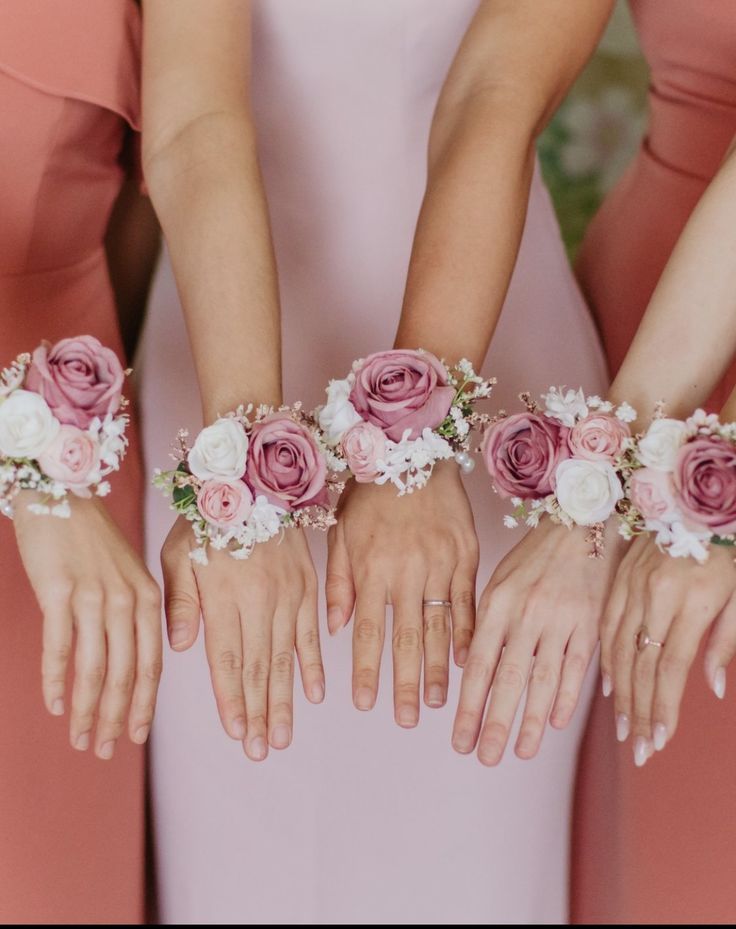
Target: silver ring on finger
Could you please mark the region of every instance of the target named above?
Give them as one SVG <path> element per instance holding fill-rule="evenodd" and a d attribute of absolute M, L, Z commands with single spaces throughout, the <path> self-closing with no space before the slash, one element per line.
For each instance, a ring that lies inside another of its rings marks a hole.
<path fill-rule="evenodd" d="M 424 599 L 423 602 L 423 607 L 442 607 L 450 609 L 452 605 L 450 600 L 443 599 Z"/>

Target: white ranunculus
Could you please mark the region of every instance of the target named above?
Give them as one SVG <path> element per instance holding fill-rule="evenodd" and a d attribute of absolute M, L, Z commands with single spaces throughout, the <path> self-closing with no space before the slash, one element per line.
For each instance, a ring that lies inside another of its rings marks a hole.
<path fill-rule="evenodd" d="M 617 502 L 624 496 L 620 480 L 611 464 L 605 461 L 591 461 L 579 459 L 566 459 L 559 464 L 556 471 L 556 485 L 555 492 L 560 508 L 578 525 L 587 526 L 606 521 L 613 512 Z"/>
<path fill-rule="evenodd" d="M 588 415 L 588 409 L 582 389 L 576 390 L 550 387 L 549 391 L 541 396 L 545 404 L 545 412 L 547 416 L 557 419 L 565 426 L 572 428 L 578 420 Z"/>
<path fill-rule="evenodd" d="M 352 386 L 348 380 L 332 380 L 327 389 L 327 402 L 320 410 L 318 414 L 318 421 L 324 435 L 325 442 L 334 448 L 348 429 L 362 420 L 349 399 Z"/>
<path fill-rule="evenodd" d="M 661 471 L 669 472 L 674 471 L 678 452 L 686 437 L 687 429 L 685 423 L 672 419 L 660 418 L 653 421 L 644 437 L 639 441 L 638 450 L 638 460 L 646 467 Z"/>
<path fill-rule="evenodd" d="M 46 402 L 39 394 L 24 390 L 17 390 L 0 405 L 0 454 L 13 458 L 37 459 L 50 445 L 59 431 L 60 425 Z"/>
<path fill-rule="evenodd" d="M 234 419 L 222 418 L 200 432 L 188 457 L 190 471 L 201 480 L 218 479 L 240 479 L 245 472 L 248 448 L 248 438 L 242 425 Z"/>

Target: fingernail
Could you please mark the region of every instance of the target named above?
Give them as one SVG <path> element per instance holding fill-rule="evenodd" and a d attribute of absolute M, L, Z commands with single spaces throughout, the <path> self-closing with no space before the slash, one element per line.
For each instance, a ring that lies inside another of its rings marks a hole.
<path fill-rule="evenodd" d="M 338 607 L 334 606 L 329 608 L 327 613 L 328 627 L 330 634 L 333 635 L 337 634 L 345 624 L 345 620 L 343 610 Z"/>
<path fill-rule="evenodd" d="M 472 737 L 468 733 L 462 732 L 456 732 L 452 738 L 452 746 L 454 750 L 462 754 L 466 754 L 472 751 L 473 745 Z"/>
<path fill-rule="evenodd" d="M 648 740 L 640 736 L 635 740 L 634 751 L 634 759 L 636 767 L 641 767 L 645 764 L 649 757 L 649 747 Z"/>
<path fill-rule="evenodd" d="M 654 726 L 653 737 L 654 747 L 657 752 L 663 750 L 667 742 L 667 730 L 664 724 L 659 723 Z"/>
<path fill-rule="evenodd" d="M 63 715 L 64 711 L 64 702 L 62 698 L 56 698 L 52 704 L 51 711 L 52 715 L 57 716 Z"/>
<path fill-rule="evenodd" d="M 254 760 L 260 761 L 265 759 L 267 754 L 267 746 L 265 740 L 261 737 L 257 737 L 251 741 L 248 747 L 248 755 Z"/>
<path fill-rule="evenodd" d="M 443 706 L 445 702 L 445 692 L 443 686 L 434 684 L 428 688 L 427 701 L 427 705 L 433 708 L 438 708 Z"/>
<path fill-rule="evenodd" d="M 246 723 L 244 718 L 240 717 L 232 721 L 231 726 L 231 734 L 233 738 L 242 741 L 246 735 Z"/>
<path fill-rule="evenodd" d="M 322 682 L 316 682 L 311 686 L 310 693 L 310 700 L 315 703 L 320 703 L 324 700 L 325 692 L 324 686 Z"/>
<path fill-rule="evenodd" d="M 275 727 L 272 733 L 271 743 L 275 749 L 284 749 L 288 747 L 291 741 L 291 729 L 286 725 L 282 724 Z"/>
<path fill-rule="evenodd" d="M 723 700 L 725 696 L 726 688 L 726 668 L 721 667 L 716 670 L 713 679 L 713 690 L 718 699 Z"/>
<path fill-rule="evenodd" d="M 531 738 L 525 737 L 517 742 L 515 750 L 517 755 L 525 758 L 531 755 L 534 749 L 534 743 Z"/>
<path fill-rule="evenodd" d="M 613 688 L 612 680 L 610 675 L 604 673 L 602 676 L 601 686 L 603 696 L 607 698 L 612 694 Z"/>
<path fill-rule="evenodd" d="M 463 667 L 467 660 L 469 651 L 467 647 L 462 647 L 457 650 L 456 655 L 456 664 L 461 667 Z"/>
<path fill-rule="evenodd" d="M 100 746 L 97 753 L 98 757 L 104 760 L 110 760 L 113 756 L 115 745 L 115 741 L 107 741 Z"/>
<path fill-rule="evenodd" d="M 398 709 L 397 714 L 397 721 L 400 726 L 406 728 L 412 728 L 416 726 L 418 722 L 418 715 L 415 708 L 408 706 L 403 706 Z"/>
<path fill-rule="evenodd" d="M 77 737 L 74 743 L 75 748 L 80 751 L 85 751 L 89 749 L 90 741 L 90 733 L 83 733 Z"/>
<path fill-rule="evenodd" d="M 616 718 L 616 734 L 619 742 L 625 742 L 629 736 L 630 730 L 630 724 L 628 716 L 624 714 L 619 714 Z"/>
<path fill-rule="evenodd" d="M 355 705 L 359 710 L 364 711 L 372 709 L 374 702 L 374 696 L 372 691 L 367 688 L 361 688 L 356 691 L 354 701 Z"/>
<path fill-rule="evenodd" d="M 179 646 L 185 643 L 189 637 L 189 626 L 184 623 L 176 623 L 169 627 L 168 633 L 170 645 L 173 647 Z"/>
<path fill-rule="evenodd" d="M 134 734 L 134 740 L 137 744 L 141 744 L 145 743 L 148 737 L 150 730 L 150 726 L 144 725 L 136 730 Z"/>

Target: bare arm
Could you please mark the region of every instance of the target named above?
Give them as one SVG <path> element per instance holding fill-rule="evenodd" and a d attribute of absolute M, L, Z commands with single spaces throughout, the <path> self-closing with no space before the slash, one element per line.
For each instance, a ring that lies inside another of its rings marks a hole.
<path fill-rule="evenodd" d="M 428 183 L 414 242 L 404 304 L 396 342 L 399 347 L 424 347 L 452 360 L 465 356 L 478 365 L 484 359 L 500 313 L 515 264 L 527 209 L 536 140 L 597 44 L 612 9 L 612 0 L 484 0 L 463 40 L 441 94 L 431 129 Z M 463 325 L 458 327 L 455 309 L 462 306 Z"/>

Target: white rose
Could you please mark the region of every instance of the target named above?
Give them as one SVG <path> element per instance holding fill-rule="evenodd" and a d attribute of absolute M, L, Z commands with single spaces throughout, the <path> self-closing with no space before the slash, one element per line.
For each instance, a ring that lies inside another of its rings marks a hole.
<path fill-rule="evenodd" d="M 201 480 L 216 479 L 240 479 L 245 472 L 248 447 L 248 438 L 242 425 L 232 418 L 222 418 L 200 432 L 188 457 L 190 471 Z"/>
<path fill-rule="evenodd" d="M 584 395 L 581 389 L 576 390 L 550 387 L 549 392 L 541 396 L 545 404 L 547 416 L 557 419 L 564 425 L 571 428 L 578 420 L 588 415 L 588 409 Z"/>
<path fill-rule="evenodd" d="M 678 452 L 686 437 L 687 431 L 686 423 L 664 417 L 653 421 L 646 434 L 639 442 L 637 455 L 640 462 L 646 467 L 661 471 L 669 472 L 674 471 Z"/>
<path fill-rule="evenodd" d="M 616 472 L 609 462 L 574 459 L 566 459 L 559 464 L 556 471 L 556 497 L 561 509 L 578 525 L 588 526 L 605 521 L 613 512 L 617 502 L 623 497 L 623 490 Z"/>
<path fill-rule="evenodd" d="M 327 389 L 327 402 L 320 410 L 318 414 L 318 422 L 324 434 L 325 443 L 333 447 L 339 443 L 343 435 L 348 429 L 362 420 L 349 399 L 352 386 L 348 380 L 332 380 Z"/>
<path fill-rule="evenodd" d="M 17 390 L 0 405 L 0 453 L 11 458 L 20 458 L 37 459 L 50 445 L 59 431 L 60 426 L 45 400 L 38 394 L 24 390 Z"/>

